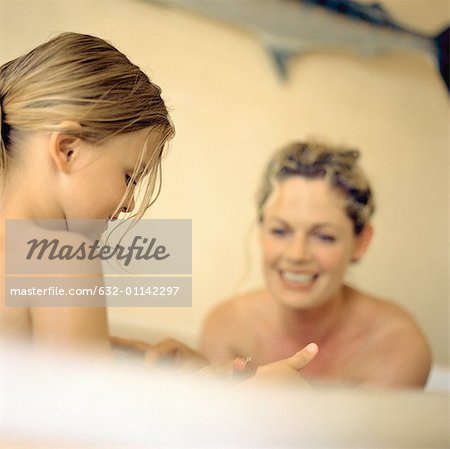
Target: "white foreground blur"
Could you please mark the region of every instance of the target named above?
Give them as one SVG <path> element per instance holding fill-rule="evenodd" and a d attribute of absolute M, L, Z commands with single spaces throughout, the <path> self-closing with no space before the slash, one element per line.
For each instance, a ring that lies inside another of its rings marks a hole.
<path fill-rule="evenodd" d="M 239 386 L 230 382 L 204 379 L 149 368 L 128 362 L 105 364 L 92 359 L 52 353 L 36 355 L 18 346 L 1 346 L 0 354 L 0 448 L 89 448 L 209 447 L 370 448 L 449 448 L 449 395 L 445 393 L 410 391 L 359 390 L 343 388 L 321 388 L 313 390 L 277 385 L 261 387 Z"/>

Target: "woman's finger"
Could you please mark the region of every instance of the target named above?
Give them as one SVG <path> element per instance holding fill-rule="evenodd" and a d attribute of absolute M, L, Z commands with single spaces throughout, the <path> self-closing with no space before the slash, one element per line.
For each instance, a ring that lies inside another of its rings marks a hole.
<path fill-rule="evenodd" d="M 289 358 L 282 361 L 281 362 L 287 363 L 290 367 L 298 371 L 299 371 L 305 367 L 314 359 L 318 352 L 318 346 L 314 343 L 310 343 L 305 347 L 301 350 Z"/>
<path fill-rule="evenodd" d="M 311 343 L 291 357 L 266 365 L 261 366 L 257 368 L 255 376 L 249 380 L 254 380 L 257 382 L 264 381 L 293 382 L 300 384 L 308 385 L 299 372 L 310 363 L 318 353 L 318 347 L 315 343 Z"/>

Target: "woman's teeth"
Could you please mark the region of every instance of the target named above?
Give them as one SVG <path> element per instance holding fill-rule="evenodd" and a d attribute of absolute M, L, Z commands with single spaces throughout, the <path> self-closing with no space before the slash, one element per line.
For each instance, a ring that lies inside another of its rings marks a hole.
<path fill-rule="evenodd" d="M 301 284 L 307 284 L 313 281 L 314 280 L 316 276 L 312 274 L 302 273 L 296 273 L 287 271 L 283 271 L 282 276 L 285 280 L 289 282 L 293 282 Z"/>

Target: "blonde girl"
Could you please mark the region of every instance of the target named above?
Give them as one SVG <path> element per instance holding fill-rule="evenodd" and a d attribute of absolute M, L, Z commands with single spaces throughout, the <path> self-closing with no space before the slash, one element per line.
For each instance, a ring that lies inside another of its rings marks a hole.
<path fill-rule="evenodd" d="M 175 132 L 159 88 L 135 65 L 113 46 L 98 37 L 74 33 L 64 33 L 37 47 L 28 53 L 5 64 L 0 68 L 1 149 L 0 160 L 2 195 L 0 206 L 0 249 L 2 256 L 2 272 L 4 272 L 5 238 L 5 222 L 9 219 L 41 220 L 46 219 L 115 219 L 120 212 L 129 212 L 139 219 L 152 202 L 159 188 L 158 180 L 161 158 L 167 143 Z M 105 308 L 35 307 L 5 307 L 4 288 L 2 284 L 0 303 L 0 337 L 73 348 L 97 347 L 107 351 L 109 346 L 106 313 Z M 134 199 L 136 186 L 141 187 L 139 207 L 135 207 Z M 78 239 L 68 231 L 64 238 L 72 241 Z"/>

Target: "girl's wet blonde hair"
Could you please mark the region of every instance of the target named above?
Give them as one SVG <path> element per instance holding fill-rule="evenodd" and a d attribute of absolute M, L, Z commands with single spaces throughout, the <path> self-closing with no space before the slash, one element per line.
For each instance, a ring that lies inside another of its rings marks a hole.
<path fill-rule="evenodd" d="M 346 213 L 353 223 L 354 233 L 357 235 L 361 233 L 364 227 L 369 221 L 374 211 L 374 198 L 367 178 L 357 162 L 360 154 L 358 150 L 343 147 L 333 146 L 318 142 L 297 142 L 285 146 L 272 157 L 264 173 L 257 197 L 257 206 L 259 222 L 263 221 L 263 207 L 273 191 L 275 184 L 294 176 L 300 176 L 313 179 L 323 178 L 334 188 L 339 190 L 344 196 L 346 200 Z"/>
<path fill-rule="evenodd" d="M 134 185 L 148 175 L 144 191 L 140 196 L 141 204 L 135 216 L 141 217 L 145 211 L 155 200 L 161 185 L 160 168 L 161 157 L 167 142 L 174 136 L 174 128 L 161 95 L 161 89 L 149 80 L 147 76 L 123 54 L 107 42 L 97 37 L 75 33 L 64 33 L 33 49 L 28 53 L 9 62 L 0 67 L 0 109 L 1 115 L 0 168 L 1 176 L 4 181 L 8 165 L 14 157 L 14 147 L 23 132 L 45 131 L 52 132 L 57 131 L 78 137 L 92 144 L 99 144 L 114 136 L 147 128 L 161 134 L 160 143 L 155 151 L 146 144 L 142 151 L 141 160 L 144 164 L 144 170 L 138 173 L 138 165 L 134 170 L 130 183 L 118 210 L 129 206 L 123 203 L 127 197 L 131 204 Z M 73 122 L 79 126 L 62 127 L 62 122 Z"/>

